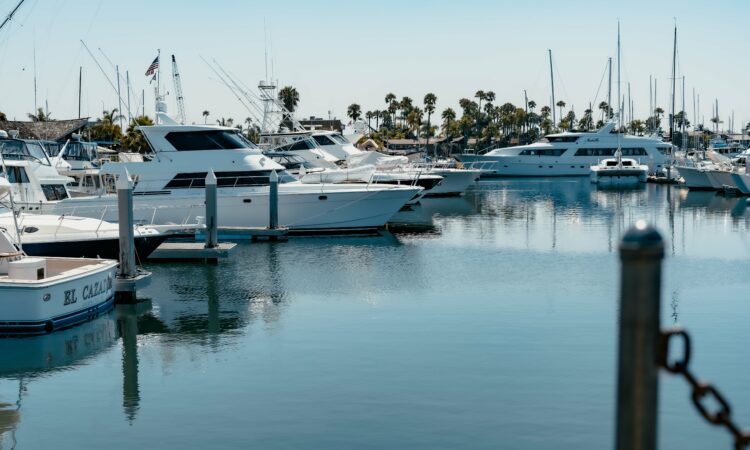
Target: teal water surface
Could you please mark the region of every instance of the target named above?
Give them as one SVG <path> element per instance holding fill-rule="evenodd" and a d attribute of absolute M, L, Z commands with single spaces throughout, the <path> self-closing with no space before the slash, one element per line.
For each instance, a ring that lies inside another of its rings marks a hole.
<path fill-rule="evenodd" d="M 732 402 L 737 422 L 750 426 L 750 391 L 747 387 L 749 363 L 744 357 L 750 307 L 750 281 L 748 271 L 750 214 L 745 200 L 651 184 L 636 191 L 597 190 L 584 179 L 533 179 L 483 182 L 462 198 L 431 199 L 393 218 L 399 225 L 377 237 L 302 238 L 283 243 L 243 243 L 232 258 L 212 267 L 199 264 L 147 264 L 154 281 L 141 295 L 149 301 L 131 307 L 121 306 L 111 314 L 72 329 L 37 338 L 0 340 L 0 448 L 32 449 L 129 448 L 219 449 L 228 448 L 294 449 L 299 448 L 344 449 L 355 448 L 600 449 L 613 447 L 617 320 L 618 238 L 641 217 L 657 225 L 667 241 L 661 323 L 688 327 L 694 339 L 692 366 L 700 376 L 715 381 Z M 691 406 L 688 387 L 678 378 L 661 374 L 659 440 L 661 449 L 733 448 L 726 432 L 703 423 Z"/>

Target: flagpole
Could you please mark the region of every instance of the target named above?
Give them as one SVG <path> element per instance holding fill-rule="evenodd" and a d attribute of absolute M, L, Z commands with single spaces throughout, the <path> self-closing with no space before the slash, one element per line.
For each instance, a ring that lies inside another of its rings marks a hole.
<path fill-rule="evenodd" d="M 158 104 L 161 98 L 160 89 L 160 49 L 158 49 L 157 60 L 157 71 L 156 75 L 157 81 L 155 105 L 155 124 L 159 124 L 158 109 Z"/>

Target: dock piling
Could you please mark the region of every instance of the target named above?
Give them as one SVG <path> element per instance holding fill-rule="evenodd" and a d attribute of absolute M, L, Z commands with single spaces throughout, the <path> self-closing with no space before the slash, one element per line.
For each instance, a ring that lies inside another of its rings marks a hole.
<path fill-rule="evenodd" d="M 210 170 L 205 181 L 205 199 L 206 217 L 205 221 L 206 225 L 205 240 L 205 248 L 213 249 L 217 247 L 218 243 L 218 226 L 217 219 L 218 215 L 217 196 L 217 180 L 213 170 Z"/>
<path fill-rule="evenodd" d="M 119 244 L 120 249 L 119 254 L 119 260 L 118 277 L 123 278 L 133 278 L 136 274 L 135 249 L 134 240 L 133 199 L 133 190 L 128 171 L 125 169 L 124 173 L 118 178 L 116 183 L 118 206 Z"/>
<path fill-rule="evenodd" d="M 277 171 L 273 170 L 270 175 L 269 179 L 270 183 L 269 198 L 269 229 L 274 230 L 278 228 L 278 176 Z"/>
<path fill-rule="evenodd" d="M 137 301 L 136 294 L 137 289 L 146 286 L 150 281 L 150 273 L 143 271 L 139 271 L 136 265 L 134 234 L 133 203 L 133 188 L 128 171 L 125 169 L 123 174 L 119 176 L 116 183 L 118 206 L 119 252 L 119 263 L 117 275 L 115 282 L 115 300 L 119 303 L 133 303 Z"/>
<path fill-rule="evenodd" d="M 662 262 L 664 255 L 664 244 L 661 235 L 644 221 L 640 221 L 625 234 L 620 244 L 621 274 L 619 334 L 616 428 L 616 450 L 655 450 L 657 441 L 658 367 L 658 344 L 660 337 L 660 295 Z"/>

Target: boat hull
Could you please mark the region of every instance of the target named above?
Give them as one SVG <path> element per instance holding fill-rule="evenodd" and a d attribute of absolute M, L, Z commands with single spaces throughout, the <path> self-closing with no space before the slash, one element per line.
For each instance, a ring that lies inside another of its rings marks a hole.
<path fill-rule="evenodd" d="M 117 265 L 115 261 L 96 261 L 99 267 L 74 276 L 29 282 L 16 282 L 0 281 L 0 334 L 42 334 L 69 327 L 92 319 L 112 309 L 114 305 L 114 283 Z M 63 262 L 63 258 L 46 258 L 49 265 L 58 261 Z"/>
<path fill-rule="evenodd" d="M 23 242 L 23 251 L 30 256 L 69 257 L 119 259 L 119 237 L 91 240 L 73 241 L 31 242 Z M 167 235 L 155 235 L 157 236 L 134 237 L 136 256 L 139 260 L 145 260 L 167 239 Z"/>
<path fill-rule="evenodd" d="M 481 171 L 475 170 L 447 169 L 432 169 L 428 172 L 443 177 L 443 181 L 425 193 L 425 197 L 452 196 L 457 196 L 462 194 L 471 186 L 477 182 L 481 175 Z"/>
<path fill-rule="evenodd" d="M 683 178 L 685 186 L 692 190 L 713 190 L 714 188 L 709 179 L 706 171 L 695 167 L 686 167 L 678 166 L 677 169 L 681 177 Z"/>
<path fill-rule="evenodd" d="M 542 156 L 521 158 L 514 156 L 457 155 L 456 155 L 454 156 L 463 163 L 466 168 L 479 170 L 483 172 L 481 177 L 556 177 L 579 176 L 589 176 L 591 166 L 596 165 L 600 162 L 601 157 L 585 156 L 578 156 L 573 160 L 562 160 L 558 157 L 550 156 Z M 661 171 L 662 165 L 648 162 L 649 172 Z"/>
<path fill-rule="evenodd" d="M 292 187 L 282 183 L 279 187 L 278 224 L 291 230 L 316 231 L 331 229 L 379 229 L 408 201 L 421 192 L 421 188 L 398 186 L 372 186 L 359 190 L 353 190 L 347 185 L 326 185 L 322 188 L 311 185 L 299 185 Z M 161 225 L 176 224 L 191 224 L 200 222 L 205 215 L 204 199 L 205 195 L 203 189 L 190 189 L 179 195 L 172 195 L 167 192 L 147 195 L 134 195 L 134 219 L 137 223 Z M 218 203 L 218 227 L 266 227 L 269 223 L 269 200 L 268 187 L 254 189 L 232 189 L 228 193 L 219 188 Z M 115 196 L 75 198 L 41 204 L 41 213 L 67 214 L 106 220 L 114 222 L 118 220 Z M 39 208 L 39 204 L 33 205 L 27 207 Z"/>

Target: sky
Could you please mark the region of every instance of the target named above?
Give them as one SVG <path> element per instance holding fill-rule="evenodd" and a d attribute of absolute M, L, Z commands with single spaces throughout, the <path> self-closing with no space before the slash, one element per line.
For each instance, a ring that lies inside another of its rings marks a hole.
<path fill-rule="evenodd" d="M 734 110 L 736 129 L 750 121 L 750 58 L 745 54 L 750 44 L 744 21 L 750 11 L 748 0 L 595 2 L 582 0 L 518 2 L 497 1 L 381 0 L 374 2 L 332 1 L 173 0 L 116 2 L 101 0 L 26 0 L 10 25 L 0 31 L 0 109 L 10 118 L 21 119 L 34 110 L 34 73 L 37 80 L 37 107 L 47 107 L 55 119 L 78 117 L 78 70 L 83 66 L 82 116 L 100 117 L 102 110 L 118 107 L 118 98 L 105 76 L 81 44 L 81 39 L 92 50 L 110 79 L 116 83 L 115 71 L 106 58 L 130 75 L 133 92 L 130 105 L 134 111 L 145 89 L 146 113 L 153 116 L 154 94 L 145 70 L 161 48 L 163 79 L 167 87 L 170 113 L 177 114 L 171 79 L 170 54 L 177 57 L 189 123 L 203 123 L 202 110 L 210 111 L 209 121 L 232 117 L 239 123 L 251 115 L 201 59 L 215 60 L 251 88 L 267 76 L 282 86 L 293 85 L 300 94 L 298 117 L 345 117 L 348 104 L 357 102 L 364 111 L 385 108 L 384 98 L 387 93 L 411 97 L 420 107 L 425 93 L 436 94 L 438 115 L 447 106 L 457 110 L 460 97 L 472 98 L 477 90 L 495 91 L 498 104 L 510 102 L 523 107 L 524 91 L 540 106 L 550 104 L 548 48 L 552 50 L 557 101 L 562 99 L 580 115 L 590 102 L 595 105 L 606 99 L 607 83 L 603 78 L 608 57 L 616 55 L 617 21 L 621 21 L 621 94 L 626 95 L 629 82 L 636 117 L 646 118 L 649 108 L 649 75 L 657 80 L 657 105 L 669 110 L 673 24 L 678 24 L 678 77 L 685 77 L 685 110 L 693 117 L 693 89 L 700 98 L 700 118 L 709 123 L 713 102 L 718 99 L 721 119 L 726 123 Z M 0 16 L 4 17 L 19 0 L 0 0 Z M 678 88 L 677 110 L 681 110 L 682 94 Z"/>

